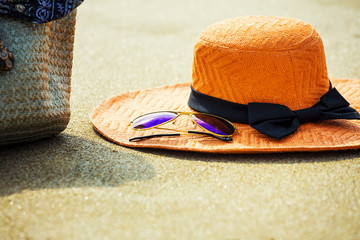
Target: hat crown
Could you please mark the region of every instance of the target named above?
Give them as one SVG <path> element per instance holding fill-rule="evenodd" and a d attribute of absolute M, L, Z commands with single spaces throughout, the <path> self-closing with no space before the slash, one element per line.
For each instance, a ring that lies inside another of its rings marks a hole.
<path fill-rule="evenodd" d="M 202 32 L 194 48 L 193 77 L 193 88 L 201 93 L 236 103 L 245 104 L 252 102 L 262 102 L 283 104 L 294 110 L 310 107 L 319 100 L 321 96 L 329 90 L 329 85 L 323 44 L 318 33 L 311 25 L 300 20 L 283 17 L 256 16 L 229 19 L 212 25 Z"/>

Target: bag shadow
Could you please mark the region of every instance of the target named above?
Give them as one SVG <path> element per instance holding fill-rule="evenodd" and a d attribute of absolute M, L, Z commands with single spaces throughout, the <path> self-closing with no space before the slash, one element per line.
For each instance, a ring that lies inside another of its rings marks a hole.
<path fill-rule="evenodd" d="M 142 157 L 137 155 L 117 151 L 97 143 L 74 136 L 66 134 L 61 134 L 55 137 L 46 139 L 36 142 L 0 147 L 0 196 L 10 195 L 25 190 L 33 190 L 46 189 L 82 187 L 117 187 L 129 181 L 139 181 L 152 179 L 156 173 L 154 167 Z"/>

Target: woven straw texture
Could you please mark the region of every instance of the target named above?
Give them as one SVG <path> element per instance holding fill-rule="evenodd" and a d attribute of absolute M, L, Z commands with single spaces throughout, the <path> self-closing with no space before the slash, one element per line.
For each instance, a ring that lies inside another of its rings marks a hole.
<path fill-rule="evenodd" d="M 329 80 L 327 72 L 323 43 L 319 35 L 311 25 L 293 18 L 252 16 L 230 19 L 212 25 L 203 31 L 195 45 L 193 67 L 193 87 L 198 91 L 208 95 L 229 101 L 244 104 L 251 102 L 262 102 L 283 104 L 294 110 L 312 107 L 329 89 Z M 159 129 L 140 132 L 132 130 L 129 124 L 134 118 L 144 113 L 161 110 L 176 110 L 187 111 L 192 110 L 187 106 L 190 90 L 190 82 L 177 85 L 128 93 L 113 97 L 101 103 L 93 112 L 91 116 L 91 121 L 96 130 L 109 139 L 124 146 L 174 149 L 190 151 L 232 153 L 317 151 L 360 148 L 360 128 L 356 121 L 336 120 L 304 124 L 293 134 L 280 140 L 265 136 L 252 128 L 247 124 L 236 124 L 239 134 L 234 137 L 232 142 L 224 142 L 208 137 L 191 136 L 155 138 L 136 142 L 129 142 L 129 138 L 133 137 L 159 133 Z M 332 80 L 334 85 L 355 109 L 359 110 L 359 95 L 360 85 L 356 80 Z M 193 130 L 190 119 L 183 118 L 171 127 L 175 128 Z"/>
<path fill-rule="evenodd" d="M 72 64 L 76 12 L 75 11 L 63 19 L 42 25 L 29 23 L 24 21 L 6 17 L 0 17 L 0 36 L 8 48 L 15 56 L 15 63 L 14 67 L 11 71 L 0 73 L 0 145 L 17 142 L 28 141 L 50 136 L 58 133 L 65 129 L 70 119 L 70 87 Z"/>
<path fill-rule="evenodd" d="M 244 104 L 251 102 L 262 102 L 283 104 L 294 110 L 310 107 L 317 102 L 322 95 L 328 91 L 329 85 L 324 49 L 322 41 L 316 30 L 309 24 L 297 19 L 282 17 L 249 16 L 230 19 L 212 25 L 203 31 L 195 45 L 193 67 L 193 86 L 195 90 L 205 94 L 233 102 Z"/>

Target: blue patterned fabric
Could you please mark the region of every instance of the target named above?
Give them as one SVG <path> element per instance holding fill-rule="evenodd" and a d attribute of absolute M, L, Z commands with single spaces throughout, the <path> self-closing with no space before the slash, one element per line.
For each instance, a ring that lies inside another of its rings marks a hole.
<path fill-rule="evenodd" d="M 0 0 L 0 14 L 23 19 L 31 22 L 38 23 L 44 23 L 65 17 L 68 14 L 77 7 L 84 1 L 82 0 Z"/>

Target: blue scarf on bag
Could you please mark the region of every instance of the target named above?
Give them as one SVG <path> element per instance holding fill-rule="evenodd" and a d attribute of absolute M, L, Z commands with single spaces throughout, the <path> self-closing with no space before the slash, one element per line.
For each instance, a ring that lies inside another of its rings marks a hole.
<path fill-rule="evenodd" d="M 44 23 L 65 17 L 67 15 L 73 10 L 81 4 L 84 0 L 0 0 L 0 14 L 23 19 L 35 23 Z"/>
<path fill-rule="evenodd" d="M 80 5 L 84 0 L 0 0 L 0 15 L 2 15 L 22 19 L 34 23 L 44 23 L 63 18 Z M 4 71 L 8 71 L 12 69 L 15 60 L 14 55 L 5 47 L 0 38 L 0 72 Z M 1 21 L 0 26 L 1 28 Z"/>

